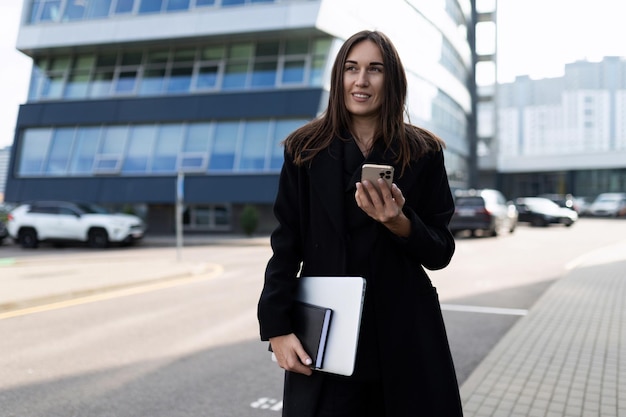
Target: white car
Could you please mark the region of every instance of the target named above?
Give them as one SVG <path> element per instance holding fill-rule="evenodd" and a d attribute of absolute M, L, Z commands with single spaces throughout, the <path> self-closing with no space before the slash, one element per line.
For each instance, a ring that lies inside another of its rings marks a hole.
<path fill-rule="evenodd" d="M 597 196 L 586 212 L 592 216 L 606 216 L 613 217 L 626 216 L 626 193 L 603 193 Z"/>
<path fill-rule="evenodd" d="M 128 244 L 144 237 L 145 229 L 144 222 L 137 216 L 126 214 L 113 214 L 98 206 L 91 204 L 56 201 L 41 201 L 19 205 L 8 214 L 7 228 L 10 236 L 24 248 L 36 248 L 41 241 L 61 242 L 65 241 L 84 242 L 95 248 L 106 248 L 111 242 Z"/>

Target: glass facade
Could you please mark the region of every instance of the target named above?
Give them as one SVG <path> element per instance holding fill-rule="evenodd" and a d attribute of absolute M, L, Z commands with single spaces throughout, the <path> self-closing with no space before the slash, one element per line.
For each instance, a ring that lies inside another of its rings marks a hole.
<path fill-rule="evenodd" d="M 86 126 L 26 129 L 23 134 L 16 170 L 18 177 L 85 176 L 105 175 L 136 176 L 171 175 L 178 172 L 197 173 L 279 173 L 283 160 L 283 152 L 280 142 L 291 132 L 308 121 L 303 119 L 214 121 L 194 123 L 166 124 L 146 124 L 92 127 Z"/>
<path fill-rule="evenodd" d="M 107 52 L 42 56 L 35 57 L 29 93 L 29 101 L 96 99 L 111 97 L 151 96 L 199 93 L 238 90 L 276 89 L 313 86 L 321 87 L 324 67 L 331 44 L 331 38 L 295 38 L 261 41 L 251 41 L 169 48 L 157 47 L 138 49 L 125 49 Z"/>
<path fill-rule="evenodd" d="M 32 0 L 30 5 L 29 24 L 36 24 L 54 22 L 63 22 L 98 19 L 120 16 L 153 14 L 202 10 L 213 7 L 248 6 L 246 5 L 307 1 L 309 0 Z"/>

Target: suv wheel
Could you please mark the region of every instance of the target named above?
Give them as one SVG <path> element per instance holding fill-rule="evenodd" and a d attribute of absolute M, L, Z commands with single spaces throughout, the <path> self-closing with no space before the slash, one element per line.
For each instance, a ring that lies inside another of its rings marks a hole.
<path fill-rule="evenodd" d="M 19 232 L 18 239 L 22 247 L 23 248 L 32 249 L 38 247 L 38 239 L 37 234 L 35 230 L 30 228 L 25 229 L 21 229 Z"/>
<path fill-rule="evenodd" d="M 98 248 L 100 249 L 108 247 L 109 243 L 107 231 L 103 229 L 93 229 L 89 231 L 88 238 L 88 246 L 92 248 Z"/>

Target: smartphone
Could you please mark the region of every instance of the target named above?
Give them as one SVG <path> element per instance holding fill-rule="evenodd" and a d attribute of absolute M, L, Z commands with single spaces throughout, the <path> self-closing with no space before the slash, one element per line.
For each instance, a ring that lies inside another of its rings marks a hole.
<path fill-rule="evenodd" d="M 378 187 L 378 179 L 381 178 L 386 182 L 389 187 L 391 187 L 393 180 L 394 170 L 393 166 L 389 165 L 369 164 L 364 164 L 362 167 L 361 181 L 367 180 L 371 183 L 380 191 Z"/>

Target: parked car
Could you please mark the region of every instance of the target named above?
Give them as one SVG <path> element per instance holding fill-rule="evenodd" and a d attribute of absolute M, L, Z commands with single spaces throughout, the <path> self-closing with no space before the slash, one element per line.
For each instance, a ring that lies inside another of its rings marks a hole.
<path fill-rule="evenodd" d="M 604 216 L 613 217 L 626 216 L 626 193 L 603 193 L 598 196 L 588 208 L 587 213 L 592 216 Z"/>
<path fill-rule="evenodd" d="M 8 232 L 4 219 L 0 218 L 0 245 L 2 245 L 4 241 L 4 239 L 8 237 Z"/>
<path fill-rule="evenodd" d="M 491 236 L 496 236 L 503 232 L 513 233 L 517 225 L 517 211 L 515 206 L 506 200 L 504 196 L 500 191 L 492 189 L 479 189 L 477 190 L 460 190 L 455 193 L 455 212 L 452 218 L 449 226 L 451 231 L 455 235 L 464 230 L 469 230 L 474 236 L 479 231 Z"/>
<path fill-rule="evenodd" d="M 578 212 L 575 206 L 575 200 L 572 194 L 541 194 L 536 197 L 546 198 L 554 202 L 561 207 L 568 208 L 574 210 Z"/>
<path fill-rule="evenodd" d="M 8 218 L 9 207 L 2 203 L 0 203 L 0 245 L 2 245 L 4 241 L 8 236 L 8 230 L 6 226 L 7 216 Z"/>
<path fill-rule="evenodd" d="M 533 226 L 540 226 L 545 227 L 551 224 L 562 224 L 568 227 L 572 226 L 578 219 L 578 214 L 572 209 L 561 207 L 549 199 L 540 197 L 526 197 L 524 198 L 518 198 L 514 201 L 518 211 L 518 222 L 529 223 Z"/>
<path fill-rule="evenodd" d="M 24 248 L 36 248 L 41 241 L 47 241 L 58 242 L 69 241 L 86 242 L 90 247 L 99 248 L 106 248 L 111 242 L 129 244 L 143 237 L 145 230 L 144 223 L 139 217 L 127 214 L 111 213 L 105 209 L 93 204 L 78 203 L 59 201 L 39 201 L 20 205 L 11 211 L 8 216 L 7 228 L 10 236 Z"/>

